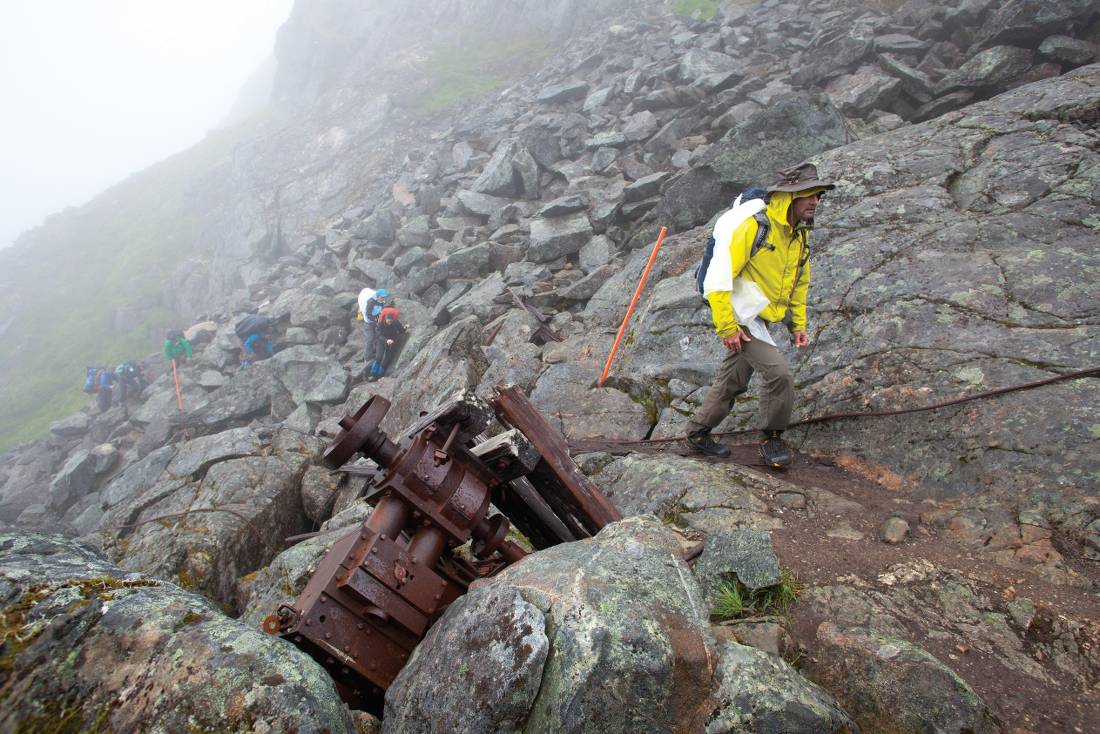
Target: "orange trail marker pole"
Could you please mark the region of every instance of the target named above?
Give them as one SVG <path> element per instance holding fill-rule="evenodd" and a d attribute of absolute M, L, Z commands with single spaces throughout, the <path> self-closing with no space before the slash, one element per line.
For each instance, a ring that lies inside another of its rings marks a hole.
<path fill-rule="evenodd" d="M 667 232 L 667 227 L 662 227 L 659 236 L 649 259 L 620 328 L 602 373 L 598 382 L 598 386 L 602 386 L 608 377 L 612 362 L 627 328 L 628 324 L 663 241 Z"/>
<path fill-rule="evenodd" d="M 176 364 L 176 360 L 172 359 L 173 374 L 177 399 L 178 407 L 181 412 L 184 408 L 180 384 Z"/>

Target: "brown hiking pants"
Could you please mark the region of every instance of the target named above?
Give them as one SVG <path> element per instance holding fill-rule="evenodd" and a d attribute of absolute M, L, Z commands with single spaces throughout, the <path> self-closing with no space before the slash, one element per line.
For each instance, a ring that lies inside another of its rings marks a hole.
<path fill-rule="evenodd" d="M 761 399 L 761 407 L 764 417 L 763 430 L 785 430 L 790 420 L 793 407 L 794 389 L 794 379 L 785 359 L 777 348 L 758 339 L 754 339 L 746 343 L 742 341 L 742 349 L 740 353 L 729 350 L 718 370 L 701 407 L 694 415 L 688 426 L 688 432 L 714 428 L 728 415 L 736 397 L 745 391 L 754 372 L 759 372 L 763 380 Z"/>

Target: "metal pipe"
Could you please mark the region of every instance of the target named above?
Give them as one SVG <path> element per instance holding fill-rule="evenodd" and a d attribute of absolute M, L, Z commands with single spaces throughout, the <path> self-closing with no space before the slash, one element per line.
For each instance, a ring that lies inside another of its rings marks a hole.
<path fill-rule="evenodd" d="M 445 548 L 445 535 L 442 530 L 435 526 L 422 527 L 415 533 L 408 547 L 408 552 L 414 561 L 432 568 L 439 560 Z"/>
<path fill-rule="evenodd" d="M 367 528 L 381 535 L 392 539 L 398 536 L 408 521 L 411 513 L 409 507 L 399 498 L 391 494 L 381 499 L 365 524 Z"/>

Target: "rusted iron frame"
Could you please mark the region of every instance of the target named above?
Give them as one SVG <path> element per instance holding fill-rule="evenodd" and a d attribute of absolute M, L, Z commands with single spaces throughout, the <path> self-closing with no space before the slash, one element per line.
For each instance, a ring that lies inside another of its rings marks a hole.
<path fill-rule="evenodd" d="M 623 519 L 619 512 L 572 460 L 565 438 L 548 423 L 520 389 L 515 384 L 496 388 L 493 404 L 500 419 L 520 430 L 536 448 L 543 458 L 532 478 L 532 482 L 541 473 L 543 481 L 535 485 L 542 495 L 553 506 L 552 497 L 574 507 L 574 512 L 590 533 L 594 534 L 605 525 Z"/>

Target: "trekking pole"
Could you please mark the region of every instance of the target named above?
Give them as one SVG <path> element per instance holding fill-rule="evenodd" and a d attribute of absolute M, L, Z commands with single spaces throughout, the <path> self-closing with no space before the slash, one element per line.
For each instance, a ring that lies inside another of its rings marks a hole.
<path fill-rule="evenodd" d="M 646 282 L 667 231 L 667 227 L 662 227 L 660 233 L 633 297 L 618 333 L 597 385 L 602 387 L 607 378 L 614 357 L 626 330 L 629 321 Z"/>
<path fill-rule="evenodd" d="M 184 408 L 181 389 L 177 369 L 176 361 L 173 357 L 172 362 L 173 374 L 177 400 L 179 410 L 183 411 Z"/>

